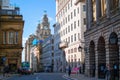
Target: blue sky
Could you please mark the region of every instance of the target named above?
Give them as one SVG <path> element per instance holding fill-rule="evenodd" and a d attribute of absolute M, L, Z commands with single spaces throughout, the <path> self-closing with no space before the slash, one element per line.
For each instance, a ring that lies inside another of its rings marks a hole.
<path fill-rule="evenodd" d="M 20 12 L 23 16 L 24 21 L 25 21 L 24 25 L 23 40 L 23 47 L 24 45 L 25 40 L 29 37 L 30 34 L 34 34 L 36 30 L 38 23 L 40 23 L 44 14 L 45 9 L 47 12 L 47 14 L 49 18 L 51 32 L 52 34 L 54 33 L 53 30 L 53 25 L 55 22 L 55 13 L 56 15 L 55 8 L 55 0 L 10 0 L 10 2 L 12 5 L 20 7 Z"/>

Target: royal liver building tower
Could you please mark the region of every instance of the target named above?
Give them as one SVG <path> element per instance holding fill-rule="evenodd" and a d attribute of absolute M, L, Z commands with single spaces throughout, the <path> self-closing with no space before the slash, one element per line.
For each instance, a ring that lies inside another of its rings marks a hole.
<path fill-rule="evenodd" d="M 39 24 L 38 25 L 36 32 L 36 36 L 41 40 L 43 40 L 49 36 L 51 35 L 50 24 L 48 19 L 47 14 L 44 14 L 43 18 L 41 23 Z"/>

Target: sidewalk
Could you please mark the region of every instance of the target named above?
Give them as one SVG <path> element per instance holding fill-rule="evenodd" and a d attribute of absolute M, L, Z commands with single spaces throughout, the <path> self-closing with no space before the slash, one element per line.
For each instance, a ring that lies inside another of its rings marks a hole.
<path fill-rule="evenodd" d="M 4 80 L 2 79 L 4 78 L 2 74 L 0 74 L 0 80 Z"/>
<path fill-rule="evenodd" d="M 83 74 L 71 74 L 70 78 L 66 73 L 64 76 L 69 79 L 74 80 L 105 80 L 103 79 L 98 79 L 94 77 L 88 77 Z"/>
<path fill-rule="evenodd" d="M 5 76 L 2 75 L 4 74 L 0 74 L 0 80 L 5 80 L 12 76 L 17 75 L 18 74 L 7 74 L 9 75 L 5 77 Z"/>

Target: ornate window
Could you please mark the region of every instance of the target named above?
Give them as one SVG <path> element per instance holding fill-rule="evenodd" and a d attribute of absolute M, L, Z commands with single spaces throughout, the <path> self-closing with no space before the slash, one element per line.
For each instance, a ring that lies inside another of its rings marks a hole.
<path fill-rule="evenodd" d="M 17 44 L 18 42 L 18 35 L 19 37 L 18 32 L 10 31 L 4 31 L 3 34 L 3 44 Z"/>

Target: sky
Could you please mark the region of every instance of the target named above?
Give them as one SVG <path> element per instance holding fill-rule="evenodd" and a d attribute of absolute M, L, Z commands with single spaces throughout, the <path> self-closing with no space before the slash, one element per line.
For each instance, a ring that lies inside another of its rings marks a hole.
<path fill-rule="evenodd" d="M 41 22 L 42 18 L 45 13 L 44 11 L 48 11 L 46 12 L 47 14 L 49 19 L 51 32 L 52 34 L 54 33 L 53 28 L 53 24 L 55 24 L 55 16 L 56 12 L 55 9 L 56 11 L 55 6 L 55 0 L 10 0 L 10 4 L 14 6 L 16 6 L 20 8 L 20 12 L 23 16 L 23 20 L 25 21 L 24 25 L 23 34 L 23 46 L 24 48 L 24 44 L 26 40 L 29 36 L 31 34 L 35 34 L 36 28 L 37 30 L 37 25 Z M 23 51 L 23 55 L 22 58 L 24 62 L 24 49 Z"/>

